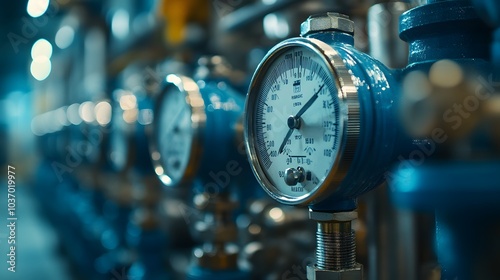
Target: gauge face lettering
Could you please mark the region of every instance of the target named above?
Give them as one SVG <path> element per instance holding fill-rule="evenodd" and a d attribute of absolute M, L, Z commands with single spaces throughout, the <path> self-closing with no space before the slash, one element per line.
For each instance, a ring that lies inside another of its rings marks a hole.
<path fill-rule="evenodd" d="M 158 131 L 158 149 L 161 156 L 160 160 L 162 164 L 165 174 L 174 182 L 179 182 L 185 174 L 189 161 L 191 152 L 191 148 L 193 140 L 193 131 L 191 119 L 191 109 L 189 105 L 186 101 L 186 94 L 174 88 L 166 92 L 160 107 L 160 119 L 157 127 Z"/>
<path fill-rule="evenodd" d="M 253 104 L 249 110 L 253 110 L 253 131 L 256 155 L 263 174 L 274 187 L 272 191 L 277 192 L 277 196 L 283 196 L 289 199 L 294 199 L 304 197 L 317 190 L 332 170 L 339 148 L 339 108 L 338 93 L 333 74 L 322 57 L 312 50 L 302 46 L 292 46 L 280 50 L 278 54 L 270 58 L 266 67 L 262 71 L 260 83 L 251 89 L 251 93 L 256 95 Z"/>

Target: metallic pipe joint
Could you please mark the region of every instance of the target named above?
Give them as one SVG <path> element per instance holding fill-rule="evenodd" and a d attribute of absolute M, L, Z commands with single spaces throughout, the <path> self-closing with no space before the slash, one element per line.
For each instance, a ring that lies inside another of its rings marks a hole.
<path fill-rule="evenodd" d="M 316 265 L 307 267 L 307 276 L 308 280 L 336 279 L 349 280 L 355 280 L 363 279 L 362 265 L 356 263 L 356 255 L 355 234 L 351 227 L 351 221 L 357 218 L 357 211 L 329 213 L 310 210 L 309 217 L 317 222 L 316 243 Z"/>

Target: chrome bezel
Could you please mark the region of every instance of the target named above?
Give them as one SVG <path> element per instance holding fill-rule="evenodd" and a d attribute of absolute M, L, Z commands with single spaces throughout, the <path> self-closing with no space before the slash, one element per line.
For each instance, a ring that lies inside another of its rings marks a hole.
<path fill-rule="evenodd" d="M 251 82 L 245 105 L 245 117 L 244 124 L 245 146 L 254 173 L 263 189 L 274 199 L 284 204 L 293 205 L 310 205 L 326 198 L 337 189 L 346 175 L 353 160 L 360 132 L 360 105 L 358 97 L 358 92 L 351 74 L 337 51 L 329 45 L 319 40 L 312 38 L 292 38 L 282 42 L 269 51 L 257 68 Z M 260 87 L 267 71 L 276 58 L 291 47 L 301 47 L 309 49 L 319 56 L 335 79 L 334 83 L 338 91 L 339 111 L 339 131 L 342 135 L 338 141 L 338 153 L 329 173 L 323 182 L 319 183 L 315 189 L 304 195 L 296 197 L 286 195 L 271 183 L 259 160 L 256 146 L 255 125 L 255 113 Z"/>
<path fill-rule="evenodd" d="M 206 119 L 205 104 L 201 94 L 200 89 L 196 82 L 191 78 L 180 75 L 169 74 L 165 79 L 160 91 L 155 98 L 155 114 L 153 122 L 149 125 L 147 129 L 150 140 L 150 154 L 155 172 L 164 185 L 171 187 L 177 187 L 193 181 L 200 163 L 203 151 L 202 147 L 203 137 L 203 132 L 206 125 Z M 178 92 L 185 95 L 185 101 L 191 112 L 191 128 L 193 131 L 193 139 L 191 146 L 189 160 L 185 171 L 181 179 L 177 180 L 171 177 L 162 162 L 162 156 L 159 149 L 158 134 L 161 128 L 158 123 L 161 113 L 160 109 L 165 96 L 173 86 Z"/>

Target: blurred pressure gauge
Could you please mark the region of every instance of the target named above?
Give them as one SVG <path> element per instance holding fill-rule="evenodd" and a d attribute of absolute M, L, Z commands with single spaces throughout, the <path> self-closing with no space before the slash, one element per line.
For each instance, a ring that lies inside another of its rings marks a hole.
<path fill-rule="evenodd" d="M 204 103 L 198 85 L 191 78 L 169 74 L 166 79 L 166 84 L 158 100 L 154 124 L 151 147 L 151 154 L 155 171 L 163 183 L 167 186 L 172 186 L 192 180 L 199 164 L 199 160 L 201 152 L 200 143 L 201 131 L 205 124 L 205 120 Z"/>
<path fill-rule="evenodd" d="M 333 48 L 318 40 L 306 38 L 295 38 L 283 42 L 272 49 L 257 69 L 252 81 L 246 105 L 246 126 L 247 146 L 255 173 L 265 190 L 275 199 L 286 204 L 305 204 L 313 201 L 330 186 L 334 186 L 342 180 L 352 160 L 359 133 L 359 106 L 356 89 L 342 60 Z"/>
<path fill-rule="evenodd" d="M 150 154 L 153 161 L 155 172 L 166 186 L 174 187 L 185 186 L 195 186 L 199 191 L 202 186 L 206 192 L 223 192 L 230 191 L 231 187 L 236 185 L 240 187 L 245 183 L 250 182 L 252 177 L 244 149 L 243 134 L 241 127 L 244 102 L 244 97 L 236 88 L 230 78 L 232 73 L 226 66 L 225 58 L 218 56 L 207 56 L 199 59 L 196 73 L 192 78 L 177 74 L 167 74 L 155 99 L 155 116 L 150 131 Z"/>

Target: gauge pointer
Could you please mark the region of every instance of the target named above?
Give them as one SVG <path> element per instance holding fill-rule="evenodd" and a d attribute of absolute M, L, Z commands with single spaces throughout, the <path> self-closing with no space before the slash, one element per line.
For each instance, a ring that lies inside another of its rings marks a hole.
<path fill-rule="evenodd" d="M 281 145 L 280 144 L 279 153 L 280 155 L 283 151 L 286 144 L 286 143 L 292 134 L 294 129 L 295 128 L 290 128 L 283 141 Z M 289 121 L 291 117 L 292 119 L 293 117 L 292 115 L 290 118 L 289 116 Z"/>
<path fill-rule="evenodd" d="M 301 117 L 306 111 L 315 101 L 318 97 L 319 92 L 321 91 L 324 86 L 324 83 L 318 90 L 307 102 L 299 111 L 296 115 L 295 118 L 297 119 Z"/>
<path fill-rule="evenodd" d="M 300 127 L 301 121 L 300 123 L 300 118 L 306 111 L 315 101 L 318 97 L 319 92 L 321 91 L 324 86 L 324 84 L 323 84 L 298 112 L 295 116 L 290 116 L 287 121 L 287 124 L 289 128 L 289 130 L 280 146 L 279 151 L 280 155 L 283 151 L 286 144 L 286 143 L 291 136 L 293 132 L 294 129 L 299 129 Z"/>

